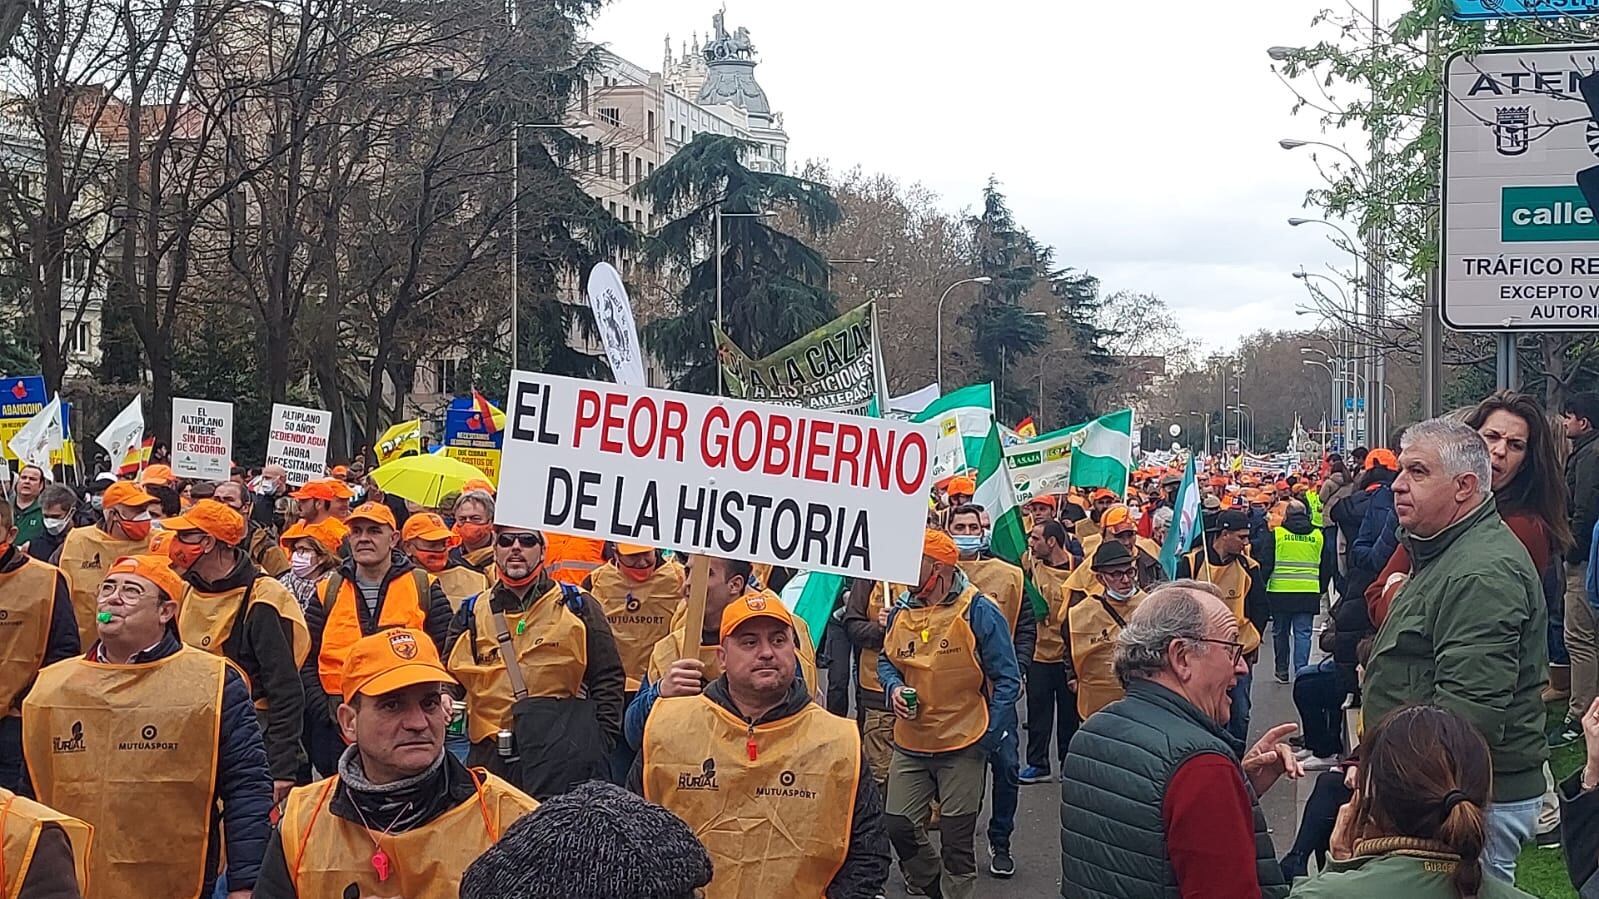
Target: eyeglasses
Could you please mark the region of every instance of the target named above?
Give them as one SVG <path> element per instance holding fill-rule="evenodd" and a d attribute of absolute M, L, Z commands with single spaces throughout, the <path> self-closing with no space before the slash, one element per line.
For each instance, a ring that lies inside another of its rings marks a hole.
<path fill-rule="evenodd" d="M 514 545 L 518 545 L 524 548 L 531 548 L 542 543 L 542 538 L 537 533 L 505 533 L 497 536 L 496 545 L 500 548 L 509 548 Z"/>
<path fill-rule="evenodd" d="M 1113 570 L 1102 570 L 1097 573 L 1108 579 L 1117 580 L 1128 580 L 1136 577 L 1137 572 L 1135 568 L 1129 567 L 1129 568 Z"/>
<path fill-rule="evenodd" d="M 1230 650 L 1230 660 L 1232 664 L 1236 665 L 1243 654 L 1244 648 L 1244 644 L 1234 641 L 1230 641 L 1207 638 L 1196 638 L 1194 642 L 1208 643 L 1228 647 Z"/>
<path fill-rule="evenodd" d="M 100 585 L 98 595 L 100 599 L 107 599 L 118 595 L 124 604 L 139 603 L 147 594 L 145 588 L 137 583 L 129 582 L 119 582 L 107 580 Z"/>

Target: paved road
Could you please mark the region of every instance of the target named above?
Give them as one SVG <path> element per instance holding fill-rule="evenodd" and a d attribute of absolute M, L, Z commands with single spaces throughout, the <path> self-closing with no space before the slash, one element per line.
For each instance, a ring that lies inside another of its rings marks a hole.
<path fill-rule="evenodd" d="M 987 808 L 978 829 L 979 897 L 1034 898 L 1058 896 L 1060 868 L 1059 849 L 1060 792 L 1058 783 L 1023 785 L 1012 847 L 1018 873 L 1009 880 L 994 879 L 987 871 L 988 859 L 986 846 Z M 1252 689 L 1251 741 L 1275 724 L 1297 720 L 1290 686 L 1276 684 L 1271 675 L 1271 647 L 1268 633 Z M 1280 856 L 1290 844 L 1298 824 L 1293 785 L 1283 780 L 1263 798 L 1263 806 Z M 896 899 L 907 895 L 896 864 L 891 873 L 886 896 Z"/>

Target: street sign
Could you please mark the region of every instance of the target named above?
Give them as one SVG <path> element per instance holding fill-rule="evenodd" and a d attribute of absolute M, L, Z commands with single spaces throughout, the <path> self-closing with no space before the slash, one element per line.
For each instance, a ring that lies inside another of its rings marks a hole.
<path fill-rule="evenodd" d="M 1455 19 L 1465 21 L 1523 18 L 1544 18 L 1577 17 L 1599 14 L 1599 0 L 1455 0 Z"/>
<path fill-rule="evenodd" d="M 1564 331 L 1599 329 L 1599 224 L 1593 211 L 1599 196 L 1599 128 L 1594 113 L 1599 104 L 1599 44 L 1486 49 L 1475 54 L 1455 53 L 1447 60 L 1444 111 L 1441 320 L 1457 330 Z"/>

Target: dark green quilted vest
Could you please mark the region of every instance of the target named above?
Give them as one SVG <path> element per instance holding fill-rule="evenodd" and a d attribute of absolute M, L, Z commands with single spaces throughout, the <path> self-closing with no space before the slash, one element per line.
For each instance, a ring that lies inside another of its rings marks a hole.
<path fill-rule="evenodd" d="M 1062 793 L 1062 897 L 1075 899 L 1178 899 L 1180 892 L 1166 856 L 1162 812 L 1164 790 L 1181 763 L 1200 753 L 1215 753 L 1238 761 L 1240 747 L 1219 727 L 1182 698 L 1155 683 L 1133 682 L 1126 697 L 1089 717 L 1072 739 L 1064 767 Z M 1288 893 L 1259 804 L 1252 792 L 1257 876 L 1265 899 L 1280 899 Z"/>

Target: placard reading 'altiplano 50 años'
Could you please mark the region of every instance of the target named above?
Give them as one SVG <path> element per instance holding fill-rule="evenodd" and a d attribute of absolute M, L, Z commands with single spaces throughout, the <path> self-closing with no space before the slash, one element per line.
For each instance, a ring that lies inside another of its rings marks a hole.
<path fill-rule="evenodd" d="M 510 383 L 497 523 L 870 578 L 913 583 L 918 577 L 934 426 L 863 418 L 691 394 L 516 372 Z"/>

